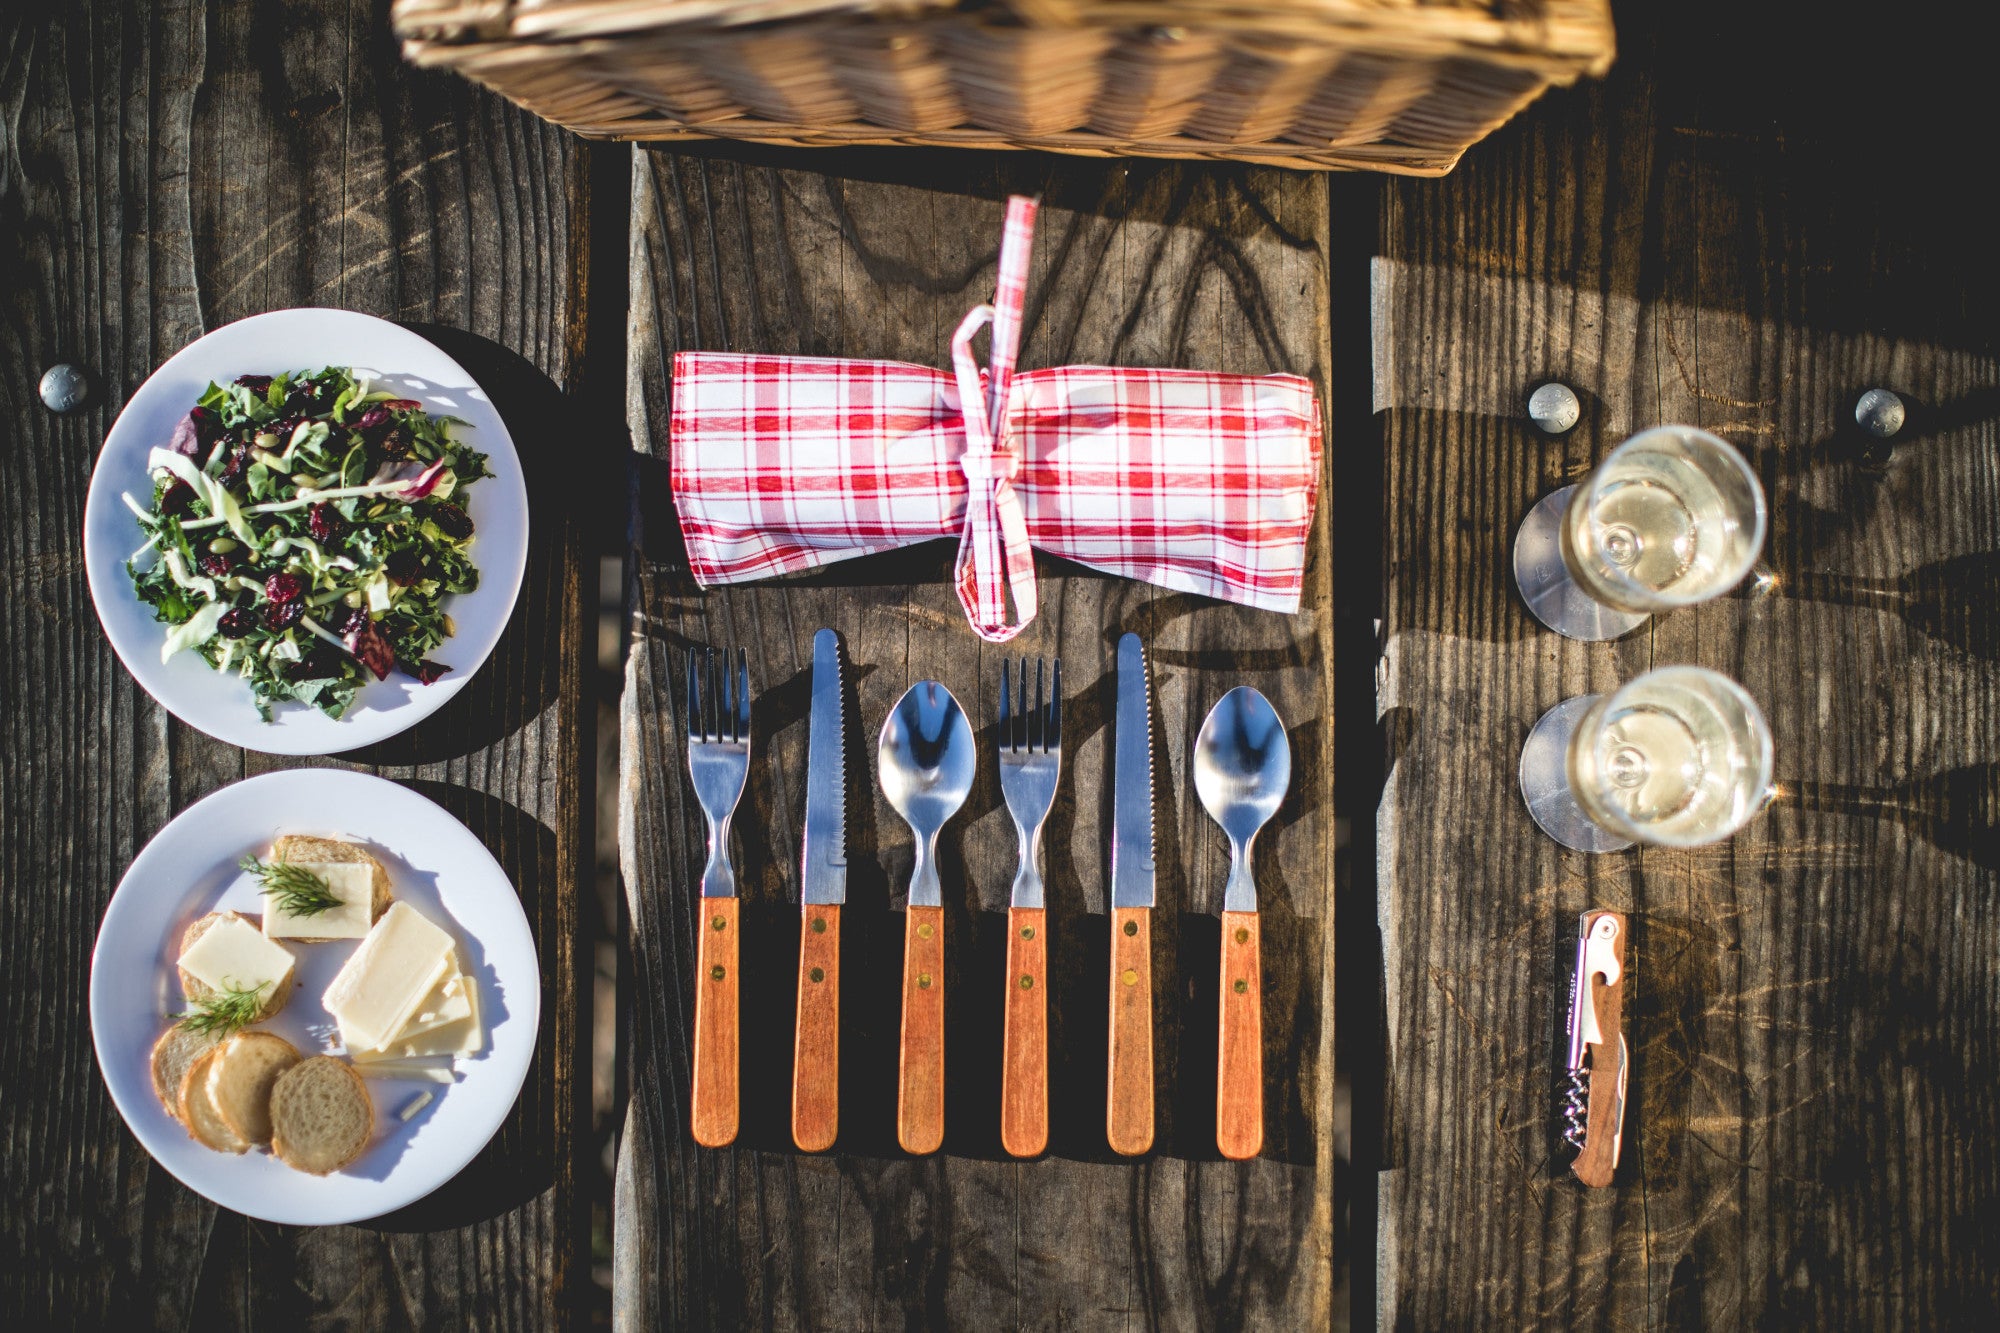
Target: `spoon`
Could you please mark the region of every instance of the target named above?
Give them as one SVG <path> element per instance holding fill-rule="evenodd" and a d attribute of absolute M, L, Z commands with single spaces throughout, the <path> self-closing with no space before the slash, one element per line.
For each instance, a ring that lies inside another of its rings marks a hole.
<path fill-rule="evenodd" d="M 898 1139 L 907 1153 L 928 1154 L 942 1145 L 944 1112 L 944 961 L 941 886 L 936 867 L 936 841 L 941 828 L 962 805 L 972 786 L 976 760 L 973 734 L 963 710 L 943 684 L 925 680 L 911 687 L 890 710 L 878 742 L 877 765 L 884 794 L 915 835 L 915 853 L 907 904 L 899 1069 Z"/>
<path fill-rule="evenodd" d="M 1254 688 L 1238 687 L 1226 693 L 1208 714 L 1195 743 L 1193 781 L 1205 809 L 1230 839 L 1231 859 L 1223 906 L 1217 1098 L 1217 1145 L 1224 1158 L 1252 1158 L 1261 1150 L 1263 1131 L 1261 1071 L 1261 990 L 1258 913 L 1250 850 L 1257 833 L 1278 809 L 1290 782 L 1291 754 L 1283 724 L 1268 700 Z"/>

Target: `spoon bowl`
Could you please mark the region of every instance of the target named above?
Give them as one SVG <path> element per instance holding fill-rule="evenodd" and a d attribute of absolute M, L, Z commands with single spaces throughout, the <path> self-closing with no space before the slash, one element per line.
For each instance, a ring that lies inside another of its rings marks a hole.
<path fill-rule="evenodd" d="M 894 705 L 884 723 L 878 743 L 878 770 L 885 797 L 915 833 L 917 847 L 910 891 L 911 905 L 935 906 L 942 903 L 934 856 L 937 834 L 968 797 L 975 777 L 976 755 L 974 737 L 968 719 L 951 693 L 937 681 L 922 681 L 911 687 Z"/>
<path fill-rule="evenodd" d="M 1238 687 L 1225 694 L 1208 715 L 1197 738 L 1194 754 L 1194 781 L 1203 806 L 1230 839 L 1233 861 L 1225 897 L 1225 911 L 1255 911 L 1255 889 L 1249 873 L 1249 850 L 1258 831 L 1276 813 L 1290 784 L 1291 753 L 1284 725 L 1269 701 L 1253 687 Z"/>

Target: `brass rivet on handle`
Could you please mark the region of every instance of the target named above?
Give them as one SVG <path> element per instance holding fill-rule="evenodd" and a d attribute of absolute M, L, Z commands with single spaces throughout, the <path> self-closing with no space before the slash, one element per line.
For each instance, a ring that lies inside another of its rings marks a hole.
<path fill-rule="evenodd" d="M 1239 994 L 1247 993 L 1248 987 L 1248 982 L 1244 979 L 1237 979 L 1233 984 L 1234 991 Z"/>
<path fill-rule="evenodd" d="M 726 974 L 724 967 L 718 965 L 712 968 L 710 974 L 713 980 L 723 980 Z"/>
<path fill-rule="evenodd" d="M 1035 929 L 1031 926 L 1022 927 L 1020 934 L 1023 939 L 1033 939 L 1035 934 Z"/>
<path fill-rule="evenodd" d="M 932 983 L 932 979 L 930 973 L 920 973 L 918 979 L 919 988 L 928 989 Z"/>
<path fill-rule="evenodd" d="M 1237 943 L 1242 944 L 1247 943 L 1249 936 L 1247 928 L 1239 927 L 1235 932 L 1235 939 Z"/>
<path fill-rule="evenodd" d="M 1034 980 L 1032 976 L 1024 974 L 1020 980 L 1020 987 L 1025 990 L 1032 989 L 1034 985 Z"/>
<path fill-rule="evenodd" d="M 1137 925 L 1136 921 L 1128 921 L 1123 925 L 1123 933 L 1128 936 L 1135 936 L 1137 932 Z"/>
<path fill-rule="evenodd" d="M 725 929 L 727 924 L 726 917 L 718 915 L 711 919 L 711 928 L 717 931 L 721 931 Z"/>
<path fill-rule="evenodd" d="M 815 983 L 823 982 L 824 978 L 824 970 L 820 967 L 812 967 L 809 973 L 810 980 Z"/>
<path fill-rule="evenodd" d="M 824 933 L 826 929 L 826 921 L 822 918 L 814 918 L 811 923 L 811 928 L 814 933 Z"/>
<path fill-rule="evenodd" d="M 928 923 L 923 923 L 918 926 L 917 932 L 920 938 L 928 939 L 932 937 L 933 933 L 933 927 Z"/>
<path fill-rule="evenodd" d="M 1122 972 L 1121 979 L 1124 985 L 1131 986 L 1136 985 L 1138 979 L 1138 975 L 1135 969 L 1127 969 Z"/>

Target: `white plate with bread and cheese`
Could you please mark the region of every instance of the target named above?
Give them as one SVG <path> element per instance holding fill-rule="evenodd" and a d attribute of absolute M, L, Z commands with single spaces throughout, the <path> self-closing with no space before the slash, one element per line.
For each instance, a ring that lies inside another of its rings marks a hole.
<path fill-rule="evenodd" d="M 456 1175 L 494 1135 L 515 1103 L 536 1049 L 541 979 L 534 941 L 515 889 L 486 848 L 451 814 L 418 793 L 376 776 L 339 770 L 305 769 L 263 775 L 220 790 L 172 820 L 135 859 L 107 908 L 94 953 L 89 1001 L 99 1064 L 120 1114 L 153 1157 L 179 1180 L 216 1203 L 255 1218 L 283 1224 L 342 1224 L 378 1217 L 422 1198 Z"/>

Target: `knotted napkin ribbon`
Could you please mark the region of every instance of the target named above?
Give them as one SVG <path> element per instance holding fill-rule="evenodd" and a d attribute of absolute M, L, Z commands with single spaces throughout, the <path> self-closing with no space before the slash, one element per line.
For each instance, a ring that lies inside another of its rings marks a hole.
<path fill-rule="evenodd" d="M 1016 196 L 1008 203 L 994 302 L 971 310 L 952 339 L 953 373 L 900 362 L 687 352 L 674 356 L 670 441 L 672 485 L 694 576 L 704 586 L 750 581 L 958 533 L 957 590 L 975 632 L 991 642 L 1011 640 L 1033 619 L 1038 606 L 1032 547 L 1127 578 L 1270 610 L 1296 612 L 1320 470 L 1320 412 L 1310 382 L 1302 377 L 1073 366 L 1015 374 L 1036 201 Z M 991 322 L 990 366 L 982 373 L 971 354 L 972 338 Z"/>

